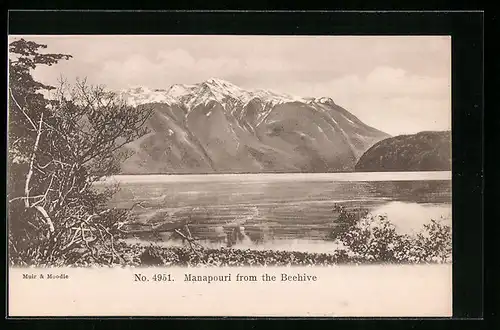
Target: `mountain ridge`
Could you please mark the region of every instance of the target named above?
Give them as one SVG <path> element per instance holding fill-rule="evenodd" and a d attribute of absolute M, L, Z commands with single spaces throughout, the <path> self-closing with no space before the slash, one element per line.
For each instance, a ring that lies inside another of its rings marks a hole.
<path fill-rule="evenodd" d="M 298 97 L 261 89 L 246 90 L 222 79 L 212 78 L 197 84 L 173 85 L 166 90 L 137 87 L 121 91 L 121 96 L 131 105 L 145 108 L 152 107 L 154 111 L 147 123 L 150 133 L 144 137 L 127 145 L 126 149 L 133 154 L 122 165 L 122 173 L 133 174 L 164 173 L 197 173 L 328 172 L 353 170 L 357 160 L 369 147 L 389 135 L 365 124 L 355 116 L 335 103 L 331 98 Z"/>
<path fill-rule="evenodd" d="M 210 93 L 219 101 L 227 97 L 238 99 L 244 104 L 248 103 L 253 99 L 260 99 L 265 102 L 291 102 L 295 101 L 304 102 L 315 102 L 324 103 L 329 102 L 334 103 L 333 99 L 326 97 L 300 97 L 291 95 L 284 93 L 279 93 L 271 90 L 257 89 L 245 90 L 225 80 L 217 78 L 210 78 L 202 82 L 195 84 L 173 84 L 167 89 L 152 89 L 142 86 L 131 87 L 126 89 L 122 89 L 119 93 L 128 103 L 135 106 L 155 102 L 160 102 L 170 104 L 183 104 L 193 107 L 202 102 L 193 102 L 199 99 L 204 100 L 200 95 Z"/>

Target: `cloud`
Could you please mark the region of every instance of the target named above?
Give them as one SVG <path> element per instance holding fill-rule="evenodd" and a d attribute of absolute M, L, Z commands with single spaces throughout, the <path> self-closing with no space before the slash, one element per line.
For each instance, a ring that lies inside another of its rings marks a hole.
<path fill-rule="evenodd" d="M 196 61 L 192 55 L 188 52 L 182 49 L 176 49 L 171 51 L 160 51 L 156 57 L 159 62 L 159 65 L 165 67 L 176 67 L 184 69 L 188 69 L 193 67 L 195 65 Z"/>
<path fill-rule="evenodd" d="M 432 129 L 449 129 L 451 108 L 450 101 L 451 68 L 450 63 L 451 45 L 449 37 L 328 37 L 198 36 L 71 36 L 30 38 L 49 45 L 48 51 L 70 53 L 74 58 L 52 67 L 36 69 L 36 77 L 46 83 L 54 83 L 61 73 L 71 81 L 76 77 L 89 77 L 89 82 L 103 84 L 115 90 L 135 85 L 141 85 L 152 88 L 166 88 L 175 83 L 195 83 L 214 77 L 226 79 L 244 88 L 265 88 L 300 96 L 329 96 L 368 124 L 392 134 Z"/>
<path fill-rule="evenodd" d="M 413 133 L 424 130 L 444 130 L 451 129 L 451 87 L 449 78 L 412 75 L 402 69 L 384 66 L 373 69 L 370 73 L 363 77 L 359 75 L 347 75 L 321 83 L 307 83 L 299 80 L 293 81 L 283 81 L 279 84 L 270 84 L 265 87 L 281 91 L 285 91 L 301 96 L 312 96 L 316 97 L 327 96 L 332 97 L 336 103 L 346 108 L 366 123 L 393 135 L 408 133 Z"/>
<path fill-rule="evenodd" d="M 175 83 L 195 83 L 206 79 L 212 76 L 217 76 L 231 74 L 240 70 L 242 66 L 239 60 L 230 57 L 196 58 L 184 49 L 177 49 L 169 51 L 161 51 L 153 57 L 147 57 L 143 55 L 137 54 L 132 55 L 122 60 L 110 60 L 105 62 L 102 70 L 99 74 L 99 79 L 105 81 L 111 85 L 118 85 L 122 88 L 130 84 L 134 85 L 141 84 L 151 87 L 160 87 L 165 88 Z"/>
<path fill-rule="evenodd" d="M 271 72 L 287 72 L 291 70 L 299 68 L 295 63 L 289 63 L 288 61 L 281 59 L 260 57 L 262 58 L 250 58 L 245 60 L 243 69 L 245 73 L 249 74 L 253 74 Z"/>
<path fill-rule="evenodd" d="M 371 98 L 340 104 L 355 114 L 366 123 L 381 130 L 393 135 L 416 133 L 425 130 L 447 130 L 451 129 L 451 116 L 450 103 L 445 100 L 427 99 L 408 97 L 383 99 Z"/>
<path fill-rule="evenodd" d="M 259 76 L 264 77 L 270 75 L 289 72 L 295 70 L 308 70 L 308 68 L 298 66 L 278 58 L 256 57 L 241 58 L 228 56 L 204 57 L 197 57 L 182 48 L 166 51 L 160 51 L 154 56 L 147 57 L 139 54 L 133 54 L 126 58 L 118 60 L 109 60 L 104 62 L 103 67 L 99 75 L 100 80 L 112 85 L 129 83 L 155 85 L 150 87 L 169 87 L 164 85 L 168 79 L 172 83 L 195 83 L 211 77 L 225 78 L 237 75 L 252 79 Z M 183 81 L 174 81 L 178 77 Z"/>
<path fill-rule="evenodd" d="M 446 97 L 450 91 L 450 82 L 448 78 L 411 75 L 401 68 L 383 67 L 377 67 L 364 77 L 350 74 L 324 82 L 316 84 L 298 84 L 296 90 L 305 90 L 310 92 L 311 96 L 317 96 L 334 95 L 345 98 L 352 97 L 379 97 L 379 98 L 416 96 L 429 98 L 438 97 Z"/>
<path fill-rule="evenodd" d="M 366 78 L 365 82 L 366 88 L 363 92 L 369 92 L 373 94 L 389 95 L 408 96 L 408 95 L 429 97 L 438 96 L 446 96 L 450 90 L 450 80 L 444 77 L 435 77 L 412 75 L 408 75 L 406 71 L 400 68 L 382 67 L 376 67 Z"/>

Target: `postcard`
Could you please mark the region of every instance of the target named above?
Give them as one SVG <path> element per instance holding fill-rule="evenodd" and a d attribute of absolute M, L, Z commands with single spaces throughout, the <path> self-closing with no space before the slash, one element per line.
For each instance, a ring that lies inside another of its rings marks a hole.
<path fill-rule="evenodd" d="M 349 317 L 452 316 L 451 37 L 445 36 L 72 35 L 9 35 L 8 132 L 8 316 L 296 316 Z"/>

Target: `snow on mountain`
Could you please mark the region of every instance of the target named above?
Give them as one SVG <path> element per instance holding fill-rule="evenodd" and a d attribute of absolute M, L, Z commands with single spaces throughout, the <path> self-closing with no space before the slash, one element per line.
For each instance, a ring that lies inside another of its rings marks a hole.
<path fill-rule="evenodd" d="M 327 104 L 333 104 L 334 106 L 335 102 L 331 98 L 327 97 L 321 97 L 317 98 L 314 98 L 308 101 L 311 103 L 316 102 L 316 103 Z"/>
<path fill-rule="evenodd" d="M 125 146 L 131 153 L 130 157 L 122 162 L 122 172 L 131 174 L 150 173 L 249 173 L 272 172 L 319 172 L 348 171 L 354 169 L 356 162 L 367 149 L 382 139 L 387 138 L 387 134 L 365 124 L 347 110 L 339 106 L 329 97 L 298 97 L 263 89 L 247 90 L 221 79 L 211 78 L 196 84 L 176 84 L 166 89 L 152 89 L 136 85 L 121 92 L 122 97 L 133 106 L 148 104 L 153 110 L 152 115 L 145 124 L 150 133 Z"/>
<path fill-rule="evenodd" d="M 170 87 L 166 93 L 167 94 L 172 97 L 172 98 L 177 99 L 185 97 L 189 95 L 195 91 L 197 86 L 195 85 L 175 84 Z"/>
<path fill-rule="evenodd" d="M 171 97 L 163 90 L 152 90 L 145 87 L 139 86 L 137 87 L 132 87 L 128 89 L 120 91 L 119 94 L 125 101 L 131 105 L 136 106 L 143 104 L 152 103 L 171 103 L 176 102 L 176 99 Z"/>
<path fill-rule="evenodd" d="M 227 109 L 236 103 L 244 105 L 256 98 L 273 106 L 281 103 L 298 101 L 301 102 L 308 102 L 308 99 L 303 98 L 261 89 L 247 90 L 241 88 L 227 81 L 216 78 L 211 78 L 203 82 L 189 85 L 185 84 L 177 84 L 173 85 L 167 90 L 152 90 L 146 87 L 132 87 L 121 91 L 120 93 L 125 100 L 130 104 L 134 106 L 150 103 L 162 103 L 182 105 L 187 108 L 188 111 L 201 104 L 207 104 L 211 99 L 220 103 Z"/>

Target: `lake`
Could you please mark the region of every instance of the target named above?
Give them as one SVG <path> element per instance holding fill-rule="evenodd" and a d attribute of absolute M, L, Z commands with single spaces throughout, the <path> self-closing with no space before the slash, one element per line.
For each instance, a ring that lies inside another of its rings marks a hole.
<path fill-rule="evenodd" d="M 211 247 L 224 246 L 224 239 L 229 231 L 236 226 L 244 227 L 245 239 L 236 247 L 260 249 L 288 249 L 315 252 L 329 251 L 334 247 L 325 238 L 334 226 L 338 214 L 334 210 L 335 205 L 341 205 L 352 210 L 366 208 L 373 214 L 386 214 L 400 232 L 409 232 L 417 230 L 430 219 L 446 221 L 451 224 L 451 172 L 383 172 L 371 173 L 356 173 L 256 174 L 163 175 L 127 175 L 111 177 L 99 184 L 119 183 L 120 189 L 110 202 L 111 207 L 130 208 L 134 203 L 141 202 L 144 208 L 136 207 L 133 211 L 140 221 L 154 223 L 169 219 L 173 221 L 191 219 L 191 232 Z M 168 239 L 171 234 L 165 233 L 162 239 L 167 244 L 179 244 Z"/>

